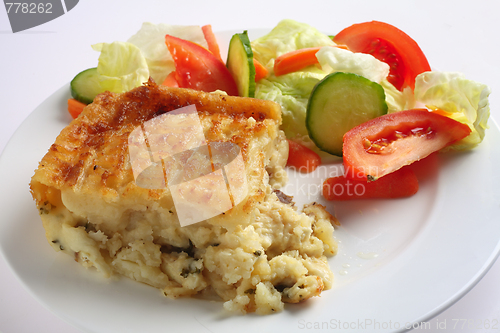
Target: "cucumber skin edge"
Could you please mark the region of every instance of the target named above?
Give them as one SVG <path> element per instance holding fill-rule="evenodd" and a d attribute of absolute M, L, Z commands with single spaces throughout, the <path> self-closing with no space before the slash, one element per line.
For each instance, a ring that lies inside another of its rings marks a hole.
<path fill-rule="evenodd" d="M 227 67 L 229 67 L 230 60 L 231 48 L 231 44 L 234 38 L 238 38 L 238 41 L 243 48 L 246 55 L 248 68 L 249 70 L 248 94 L 249 95 L 245 97 L 255 97 L 255 90 L 256 86 L 255 79 L 255 68 L 253 62 L 253 53 L 248 35 L 247 30 L 244 30 L 243 33 L 237 33 L 232 36 L 230 42 L 226 64 Z M 238 79 L 234 78 L 238 85 Z"/>
<path fill-rule="evenodd" d="M 83 79 L 87 79 L 89 77 L 87 76 L 89 71 L 96 72 L 97 72 L 97 68 L 96 67 L 92 67 L 87 69 L 80 72 L 71 80 L 70 85 L 70 91 L 72 98 L 76 99 L 76 100 L 88 105 L 89 104 L 93 102 L 93 97 L 92 99 L 85 94 L 79 92 L 79 87 L 75 87 L 75 85 L 78 85 L 78 81 Z"/>

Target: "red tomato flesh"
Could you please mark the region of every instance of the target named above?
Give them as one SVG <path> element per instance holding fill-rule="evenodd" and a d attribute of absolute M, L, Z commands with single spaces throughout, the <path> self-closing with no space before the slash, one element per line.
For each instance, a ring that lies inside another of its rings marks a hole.
<path fill-rule="evenodd" d="M 399 29 L 389 24 L 375 21 L 351 25 L 335 35 L 334 40 L 337 43 L 346 45 L 351 51 L 370 54 L 379 60 L 387 63 L 390 67 L 390 71 L 388 79 L 397 89 L 401 90 L 408 86 L 414 90 L 415 78 L 418 74 L 431 70 L 430 66 L 424 54 L 417 43 L 405 33 Z"/>
<path fill-rule="evenodd" d="M 238 96 L 238 89 L 233 77 L 223 62 L 220 60 L 208 50 L 201 46 L 193 42 L 168 35 L 165 38 L 166 45 L 174 60 L 179 87 L 193 89 L 208 92 L 219 90 L 225 91 L 229 95 Z"/>
<path fill-rule="evenodd" d="M 328 200 L 343 201 L 361 199 L 383 198 L 387 199 L 402 198 L 411 196 L 417 193 L 419 186 L 417 178 L 414 172 L 409 167 L 405 167 L 375 181 L 370 182 L 363 180 L 353 179 L 343 176 L 329 178 L 324 181 L 322 191 L 323 196 Z"/>
<path fill-rule="evenodd" d="M 300 172 L 308 173 L 314 171 L 321 163 L 321 159 L 319 155 L 310 149 L 300 144 L 290 140 L 288 140 L 289 146 L 289 154 L 287 162 L 287 166 L 295 167 Z"/>
<path fill-rule="evenodd" d="M 177 79 L 177 75 L 176 71 L 173 71 L 169 73 L 162 84 L 162 85 L 170 87 L 179 87 L 178 81 Z"/>
<path fill-rule="evenodd" d="M 375 118 L 356 127 L 345 134 L 343 140 L 343 161 L 346 174 L 354 178 L 374 180 L 391 173 L 403 167 L 426 157 L 432 153 L 468 136 L 471 131 L 468 126 L 445 116 L 422 109 L 415 109 L 388 114 Z"/>

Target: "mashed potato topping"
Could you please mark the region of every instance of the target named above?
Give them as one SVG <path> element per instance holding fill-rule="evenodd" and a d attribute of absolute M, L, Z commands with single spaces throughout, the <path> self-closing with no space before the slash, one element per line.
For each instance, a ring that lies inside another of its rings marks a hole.
<path fill-rule="evenodd" d="M 233 312 L 266 314 L 281 311 L 286 303 L 298 303 L 332 287 L 333 277 L 326 258 L 337 253 L 337 245 L 333 237 L 335 219 L 319 204 L 306 205 L 301 213 L 278 189 L 286 182 L 285 165 L 288 153 L 288 144 L 279 126 L 281 120 L 279 106 L 273 102 L 211 94 L 182 89 L 159 87 L 151 82 L 124 94 L 103 93 L 75 120 L 63 130 L 42 160 L 30 184 L 49 242 L 55 250 L 64 252 L 86 267 L 94 267 L 105 276 L 122 275 L 162 290 L 165 297 L 174 298 L 196 295 L 221 298 L 225 309 Z M 159 114 L 190 104 L 196 104 L 205 136 L 208 141 L 232 142 L 241 147 L 249 189 L 247 197 L 239 204 L 221 215 L 181 228 L 169 189 L 144 189 L 135 184 L 127 149 L 127 135 L 136 127 Z"/>

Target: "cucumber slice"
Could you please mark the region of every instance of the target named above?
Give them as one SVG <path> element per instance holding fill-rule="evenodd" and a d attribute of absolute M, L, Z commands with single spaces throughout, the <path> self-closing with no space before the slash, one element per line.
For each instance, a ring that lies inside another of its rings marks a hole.
<path fill-rule="evenodd" d="M 363 77 L 352 73 L 335 72 L 328 75 L 314 87 L 308 102 L 306 117 L 306 126 L 311 140 L 322 150 L 334 155 L 342 156 L 343 135 L 354 127 L 369 120 L 387 113 L 388 108 L 385 99 L 385 93 L 382 86 Z"/>
<path fill-rule="evenodd" d="M 253 53 L 247 31 L 233 35 L 230 41 L 226 65 L 236 82 L 238 89 L 239 95 L 243 97 L 255 97 L 255 68 L 253 62 Z"/>
<path fill-rule="evenodd" d="M 88 104 L 92 103 L 97 94 L 103 92 L 99 82 L 98 77 L 97 68 L 91 68 L 81 72 L 74 77 L 70 84 L 71 94 L 73 98 L 83 103 Z"/>

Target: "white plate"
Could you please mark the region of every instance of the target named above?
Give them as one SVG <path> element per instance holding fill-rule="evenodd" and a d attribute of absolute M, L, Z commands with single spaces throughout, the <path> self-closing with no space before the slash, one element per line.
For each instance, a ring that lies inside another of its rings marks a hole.
<path fill-rule="evenodd" d="M 66 111 L 66 101 L 69 97 L 69 87 L 65 85 L 46 100 L 24 121 L 5 149 L 0 159 L 0 187 L 3 203 L 3 211 L 0 227 L 0 249 L 15 273 L 33 296 L 62 319 L 87 332 L 187 332 L 246 332 L 296 332 L 330 330 L 350 332 L 387 331 L 403 331 L 440 313 L 470 290 L 488 270 L 500 252 L 500 176 L 496 168 L 500 165 L 500 130 L 492 120 L 484 142 L 475 150 L 464 153 L 433 156 L 414 166 L 421 180 L 419 192 L 411 198 L 400 200 L 380 200 L 339 203 L 323 202 L 319 196 L 319 185 L 338 165 L 323 166 L 310 176 L 292 174 L 286 190 L 300 202 L 321 201 L 336 215 L 343 225 L 335 232 L 340 245 L 339 254 L 328 262 L 337 277 L 333 289 L 323 292 L 322 296 L 297 305 L 287 305 L 284 312 L 268 316 L 227 316 L 222 310 L 222 303 L 192 299 L 171 300 L 163 297 L 158 290 L 123 278 L 105 279 L 93 270 L 87 270 L 66 255 L 54 252 L 48 244 L 34 203 L 29 192 L 28 184 L 38 163 L 62 128 L 71 120 Z M 223 46 L 232 33 L 228 32 L 218 35 Z"/>

